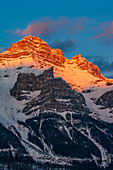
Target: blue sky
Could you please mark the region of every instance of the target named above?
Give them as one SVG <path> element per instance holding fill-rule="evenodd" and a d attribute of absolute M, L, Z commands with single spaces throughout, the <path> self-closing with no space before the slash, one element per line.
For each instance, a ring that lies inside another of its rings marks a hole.
<path fill-rule="evenodd" d="M 70 59 L 73 56 L 80 53 L 90 61 L 98 65 L 103 75 L 110 77 L 113 77 L 113 0 L 97 0 L 93 1 L 89 0 L 60 0 L 54 1 L 50 0 L 46 1 L 46 0 L 41 1 L 37 0 L 27 0 L 21 1 L 7 0 L 1 2 L 0 17 L 0 52 L 10 47 L 11 43 L 13 43 L 19 40 L 23 37 L 30 34 L 38 36 L 47 42 L 52 47 L 59 48 L 63 50 L 65 56 Z"/>

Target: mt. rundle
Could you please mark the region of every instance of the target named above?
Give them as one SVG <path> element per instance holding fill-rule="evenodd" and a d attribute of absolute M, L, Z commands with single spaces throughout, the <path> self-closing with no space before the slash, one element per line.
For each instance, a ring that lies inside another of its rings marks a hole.
<path fill-rule="evenodd" d="M 18 169 L 25 167 L 28 169 L 38 169 L 55 168 L 79 170 L 99 170 L 103 170 L 104 169 L 109 170 L 113 169 L 113 80 L 104 77 L 100 72 L 99 68 L 88 61 L 79 54 L 73 57 L 69 60 L 63 56 L 63 52 L 59 49 L 51 49 L 48 44 L 39 38 L 30 35 L 25 37 L 17 43 L 12 44 L 10 48 L 0 54 L 0 166 L 4 165 L 13 166 Z"/>

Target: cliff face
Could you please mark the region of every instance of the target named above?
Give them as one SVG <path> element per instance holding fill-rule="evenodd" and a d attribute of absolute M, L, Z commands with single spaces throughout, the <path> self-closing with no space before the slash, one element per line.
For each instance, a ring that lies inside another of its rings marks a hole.
<path fill-rule="evenodd" d="M 25 91 L 27 91 L 27 93 L 33 92 L 39 90 L 41 90 L 43 88 L 44 84 L 47 80 L 49 78 L 53 77 L 53 69 L 52 67 L 50 68 L 49 69 L 44 71 L 44 73 L 36 76 L 35 75 L 34 73 L 22 73 L 18 74 L 17 81 L 12 89 L 11 88 L 10 94 L 16 98 L 18 100 L 28 99 L 30 98 L 25 95 L 26 94 Z"/>
<path fill-rule="evenodd" d="M 61 78 L 54 78 L 53 74 L 52 69 L 48 69 L 50 70 L 45 70 L 44 73 L 38 76 L 34 76 L 36 75 L 31 73 L 30 74 L 26 73 L 20 73 L 17 78 L 17 80 L 14 86 L 10 91 L 11 96 L 15 97 L 18 101 L 27 100 L 28 102 L 24 108 L 23 111 L 26 115 L 28 115 L 32 113 L 32 109 L 33 107 L 35 111 L 38 110 L 38 112 L 50 111 L 57 111 L 61 113 L 67 111 L 71 111 L 71 112 L 77 109 L 77 110 L 81 111 L 84 110 L 85 112 L 85 100 L 83 96 L 79 93 L 72 90 L 70 86 Z M 33 98 L 33 99 L 29 96 L 30 92 L 37 92 L 39 89 L 40 93 L 36 98 Z M 29 102 L 29 99 L 31 99 L 31 100 Z"/>

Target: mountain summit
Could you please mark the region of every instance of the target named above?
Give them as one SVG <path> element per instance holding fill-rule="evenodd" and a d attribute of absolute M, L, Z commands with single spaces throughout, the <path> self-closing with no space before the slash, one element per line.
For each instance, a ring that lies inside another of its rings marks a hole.
<path fill-rule="evenodd" d="M 101 75 L 99 68 L 91 63 L 86 59 L 84 58 L 79 54 L 71 58 L 71 60 L 68 59 L 63 56 L 63 52 L 59 49 L 51 49 L 48 44 L 39 38 L 31 35 L 25 37 L 21 40 L 13 44 L 12 44 L 10 48 L 4 52 L 3 51 L 0 55 L 0 68 L 4 69 L 5 68 L 12 68 L 22 66 L 31 66 L 35 68 L 53 67 L 54 75 L 56 77 L 62 77 L 66 82 L 70 84 L 72 88 L 77 90 L 81 90 L 90 86 L 98 84 L 97 82 L 102 82 L 102 85 L 106 81 L 111 81 Z"/>
<path fill-rule="evenodd" d="M 11 45 L 11 47 L 9 49 L 2 53 L 0 57 L 6 59 L 6 67 L 8 63 L 10 67 L 11 67 L 19 65 L 27 65 L 34 64 L 35 67 L 42 67 L 46 66 L 48 63 L 52 63 L 56 65 L 60 66 L 64 63 L 65 59 L 63 56 L 63 52 L 61 50 L 57 49 L 51 49 L 48 44 L 44 41 L 37 37 L 31 36 L 32 35 L 24 37 L 22 40 L 21 40 Z M 7 58 L 9 59 L 11 60 L 7 60 Z M 44 64 L 45 61 L 45 65 Z M 42 64 L 44 65 L 41 65 Z"/>

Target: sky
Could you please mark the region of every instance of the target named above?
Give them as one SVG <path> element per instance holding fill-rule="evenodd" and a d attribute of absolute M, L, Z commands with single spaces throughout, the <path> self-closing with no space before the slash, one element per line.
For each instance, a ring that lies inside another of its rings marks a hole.
<path fill-rule="evenodd" d="M 0 9 L 0 52 L 4 51 L 12 45 L 10 44 L 17 42 L 25 36 L 29 35 L 33 35 L 41 38 L 48 43 L 50 47 L 55 48 L 60 48 L 63 52 L 65 57 L 69 59 L 75 55 L 80 54 L 91 62 L 98 66 L 104 76 L 113 78 L 113 0 L 68 0 L 59 0 L 55 1 L 51 0 L 21 0 L 17 1 L 11 0 L 12 1 L 6 0 L 1 2 Z"/>

